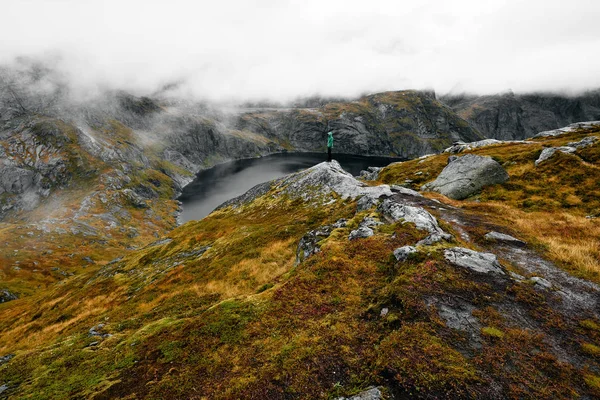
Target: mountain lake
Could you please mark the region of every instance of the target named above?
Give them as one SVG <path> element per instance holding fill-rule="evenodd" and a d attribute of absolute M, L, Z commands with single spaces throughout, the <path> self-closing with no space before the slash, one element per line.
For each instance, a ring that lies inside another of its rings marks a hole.
<path fill-rule="evenodd" d="M 326 160 L 327 155 L 323 153 L 281 153 L 258 158 L 242 159 L 224 163 L 198 173 L 194 181 L 187 185 L 178 199 L 182 202 L 182 212 L 180 216 L 180 222 L 184 223 L 191 220 L 198 220 L 203 218 L 224 202 L 242 194 L 256 185 L 268 181 L 311 167 Z M 379 167 L 385 166 L 392 162 L 403 161 L 399 158 L 360 156 L 356 155 L 334 154 L 334 159 L 338 161 L 343 168 L 354 176 L 358 176 L 361 170 L 366 170 L 368 166 Z"/>

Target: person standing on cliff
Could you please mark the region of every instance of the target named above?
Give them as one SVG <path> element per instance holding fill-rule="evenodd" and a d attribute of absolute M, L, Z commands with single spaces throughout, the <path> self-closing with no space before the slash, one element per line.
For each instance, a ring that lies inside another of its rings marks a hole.
<path fill-rule="evenodd" d="M 327 146 L 328 150 L 328 162 L 330 162 L 332 161 L 332 157 L 333 139 L 333 134 L 331 130 L 330 132 L 328 132 Z"/>

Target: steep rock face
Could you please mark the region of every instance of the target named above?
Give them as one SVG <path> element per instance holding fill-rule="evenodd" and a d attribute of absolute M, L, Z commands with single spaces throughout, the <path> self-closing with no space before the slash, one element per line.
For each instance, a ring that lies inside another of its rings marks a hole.
<path fill-rule="evenodd" d="M 52 188 L 64 186 L 71 180 L 71 174 L 70 167 L 82 166 L 83 161 L 68 150 L 69 145 L 73 143 L 73 138 L 59 126 L 60 122 L 38 118 L 20 119 L 4 125 L 4 129 L 0 133 L 0 219 L 8 210 L 17 209 L 31 210 L 39 203 L 40 199 L 48 196 Z"/>
<path fill-rule="evenodd" d="M 459 117 L 449 108 L 437 101 L 434 94 L 414 91 L 402 91 L 381 93 L 365 97 L 353 102 L 331 103 L 317 109 L 268 110 L 245 113 L 238 118 L 235 124 L 235 129 L 255 132 L 285 145 L 289 148 L 304 151 L 324 151 L 327 131 L 334 131 L 334 152 L 353 154 L 413 157 L 441 150 L 446 146 L 457 140 L 475 141 L 482 138 L 480 134 Z"/>
<path fill-rule="evenodd" d="M 168 147 L 163 155 L 183 168 L 193 167 L 196 171 L 204 167 L 209 167 L 220 161 L 260 156 L 284 150 L 281 146 L 272 141 L 249 132 L 231 131 L 222 124 L 206 118 L 178 117 L 165 122 L 169 127 L 171 131 L 167 139 Z"/>
<path fill-rule="evenodd" d="M 573 97 L 551 94 L 538 94 L 516 95 L 511 92 L 501 95 L 479 96 L 447 96 L 442 99 L 463 118 L 470 122 L 472 126 L 489 138 L 504 140 L 522 139 L 534 136 L 538 132 L 554 129 L 579 121 L 594 120 L 600 119 L 600 92 L 596 91 Z"/>

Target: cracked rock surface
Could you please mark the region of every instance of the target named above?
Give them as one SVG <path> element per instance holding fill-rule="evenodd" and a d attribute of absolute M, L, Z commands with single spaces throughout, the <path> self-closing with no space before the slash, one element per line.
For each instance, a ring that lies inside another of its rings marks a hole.
<path fill-rule="evenodd" d="M 440 193 L 450 198 L 460 200 L 471 196 L 481 190 L 483 187 L 506 182 L 509 178 L 508 174 L 501 165 L 490 157 L 467 154 L 467 155 L 457 158 L 446 166 L 434 181 L 426 184 L 422 186 L 422 190 L 432 191 Z"/>

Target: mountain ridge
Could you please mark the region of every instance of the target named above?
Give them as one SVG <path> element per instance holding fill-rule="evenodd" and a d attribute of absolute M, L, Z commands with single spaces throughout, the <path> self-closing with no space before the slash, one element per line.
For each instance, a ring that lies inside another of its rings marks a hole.
<path fill-rule="evenodd" d="M 351 396 L 376 385 L 381 397 L 530 398 L 566 398 L 600 396 L 600 320 L 597 308 L 600 277 L 597 219 L 600 214 L 598 185 L 599 131 L 595 124 L 578 124 L 527 140 L 486 140 L 473 125 L 510 139 L 538 125 L 524 113 L 529 106 L 537 118 L 555 107 L 566 112 L 541 124 L 546 131 L 577 114 L 572 109 L 595 113 L 584 102 L 527 98 L 506 94 L 501 98 L 471 98 L 444 103 L 432 92 L 405 91 L 377 93 L 352 101 L 306 101 L 314 107 L 222 110 L 206 104 L 136 96 L 117 91 L 78 105 L 67 102 L 65 86 L 41 95 L 31 86 L 13 86 L 0 92 L 0 279 L 0 397 L 77 398 L 302 398 Z M 326 131 L 336 132 L 335 152 L 421 157 L 363 174 L 363 181 L 348 175 L 334 161 L 266 184 L 224 204 L 204 219 L 178 226 L 178 193 L 198 171 L 224 161 L 286 151 L 324 151 Z M 492 160 L 508 173 L 508 181 L 485 187 L 460 201 L 435 193 L 418 193 L 463 153 Z"/>
<path fill-rule="evenodd" d="M 168 232 L 165 236 L 94 269 L 72 276 L 45 292 L 1 305 L 0 354 L 15 355 L 0 368 L 9 396 L 113 398 L 119 397 L 302 398 L 350 396 L 377 385 L 383 397 L 523 398 L 567 398 L 599 395 L 596 350 L 600 345 L 597 303 L 600 271 L 586 268 L 587 257 L 598 257 L 597 248 L 586 247 L 583 238 L 600 238 L 590 216 L 598 214 L 600 196 L 594 195 L 594 169 L 599 160 L 598 142 L 569 154 L 558 152 L 538 166 L 534 165 L 544 148 L 558 148 L 599 134 L 596 126 L 523 142 L 493 143 L 460 152 L 492 157 L 511 175 L 508 182 L 487 187 L 463 202 L 413 190 L 434 179 L 454 155 L 445 153 L 390 165 L 378 172 L 377 181 L 361 182 L 339 171 L 335 163 L 325 163 L 269 184 L 266 189 Z M 526 245 L 490 241 L 484 237 L 492 230 L 521 239 Z M 299 245 L 311 233 L 318 239 L 295 267 L 297 252 L 310 248 Z M 432 233 L 413 216 L 436 222 L 439 238 L 427 240 Z M 358 201 L 343 194 L 365 191 L 373 192 L 369 201 Z M 565 245 L 578 249 L 580 257 L 565 253 Z M 405 258 L 399 248 L 410 252 Z"/>

